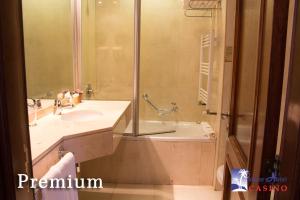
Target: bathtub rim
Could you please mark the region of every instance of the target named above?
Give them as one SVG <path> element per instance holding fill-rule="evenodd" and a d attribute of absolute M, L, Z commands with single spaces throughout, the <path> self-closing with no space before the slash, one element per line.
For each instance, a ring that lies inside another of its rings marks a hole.
<path fill-rule="evenodd" d="M 147 140 L 166 141 L 197 141 L 210 142 L 214 142 L 216 141 L 215 132 L 215 130 L 213 134 L 208 134 L 211 135 L 206 137 L 201 135 L 199 132 L 199 136 L 191 136 L 182 134 L 182 136 L 174 135 L 176 136 L 161 136 L 160 134 L 146 135 L 139 135 L 135 137 L 134 134 L 125 131 L 124 136 L 122 133 L 122 139 L 129 140 Z M 203 127 L 202 123 L 207 124 L 211 126 L 207 121 L 196 122 L 188 121 L 167 121 L 147 120 L 140 120 L 143 122 L 149 122 L 152 124 L 161 124 L 174 125 L 178 126 L 179 125 L 184 127 L 189 126 L 197 126 L 202 125 Z M 132 137 L 131 135 L 127 134 L 132 134 Z M 164 134 L 166 133 L 161 133 Z"/>
<path fill-rule="evenodd" d="M 211 142 L 216 142 L 216 138 L 212 137 L 206 138 L 199 136 L 200 137 L 190 136 L 161 136 L 155 135 L 137 136 L 138 137 L 132 136 L 124 136 L 123 134 L 122 139 L 123 140 L 141 141 L 149 140 L 147 141 L 156 141 L 173 142 L 187 141 L 192 142 L 192 141 Z"/>

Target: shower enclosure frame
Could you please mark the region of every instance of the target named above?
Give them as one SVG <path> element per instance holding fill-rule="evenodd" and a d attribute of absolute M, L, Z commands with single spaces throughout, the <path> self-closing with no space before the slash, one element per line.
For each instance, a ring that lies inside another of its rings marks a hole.
<path fill-rule="evenodd" d="M 132 136 L 139 136 L 139 102 L 140 98 L 139 97 L 140 93 L 139 88 L 140 90 L 140 53 L 141 31 L 141 0 L 134 0 L 134 55 L 133 60 L 134 58 L 133 67 L 133 86 L 132 109 Z M 81 20 L 82 20 L 81 16 L 82 0 L 71 0 L 73 24 L 73 70 L 74 90 L 81 88 L 82 90 L 81 72 L 82 74 L 82 37 Z"/>
<path fill-rule="evenodd" d="M 141 0 L 134 0 L 134 54 L 133 79 L 133 90 L 132 111 L 132 129 L 133 135 L 137 137 L 139 134 L 139 105 L 140 85 L 140 56 L 141 26 Z"/>

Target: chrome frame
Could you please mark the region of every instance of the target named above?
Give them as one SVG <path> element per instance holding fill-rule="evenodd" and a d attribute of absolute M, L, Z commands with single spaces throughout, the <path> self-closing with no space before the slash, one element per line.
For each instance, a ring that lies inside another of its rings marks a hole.
<path fill-rule="evenodd" d="M 132 123 L 133 121 L 132 131 L 134 136 L 138 136 L 139 134 L 139 96 L 140 90 L 139 92 L 140 86 L 140 45 L 141 25 L 141 0 L 135 0 L 134 3 L 134 62 L 133 71 L 134 75 L 133 82 L 133 90 L 132 111 Z"/>

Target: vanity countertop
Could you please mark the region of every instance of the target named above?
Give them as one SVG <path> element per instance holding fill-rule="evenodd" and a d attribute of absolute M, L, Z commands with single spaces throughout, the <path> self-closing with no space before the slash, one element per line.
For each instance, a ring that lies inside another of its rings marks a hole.
<path fill-rule="evenodd" d="M 38 160 L 38 158 L 47 152 L 52 147 L 58 144 L 64 139 L 90 134 L 98 132 L 112 131 L 116 125 L 123 114 L 130 105 L 130 101 L 100 101 L 86 100 L 72 108 L 63 108 L 62 115 L 54 115 L 51 113 L 37 121 L 37 126 L 30 127 L 31 152 L 32 156 L 33 164 Z M 91 111 L 96 112 L 100 114 L 97 119 L 80 121 L 82 120 L 63 120 L 62 117 L 65 114 L 75 111 Z"/>

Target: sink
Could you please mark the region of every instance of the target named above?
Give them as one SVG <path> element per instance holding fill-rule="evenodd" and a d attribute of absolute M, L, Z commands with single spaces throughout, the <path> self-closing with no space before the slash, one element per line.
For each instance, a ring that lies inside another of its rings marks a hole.
<path fill-rule="evenodd" d="M 67 121 L 82 122 L 95 121 L 99 119 L 99 118 L 103 116 L 104 115 L 100 112 L 91 110 L 79 110 L 75 111 L 69 112 L 61 115 L 61 120 Z"/>

